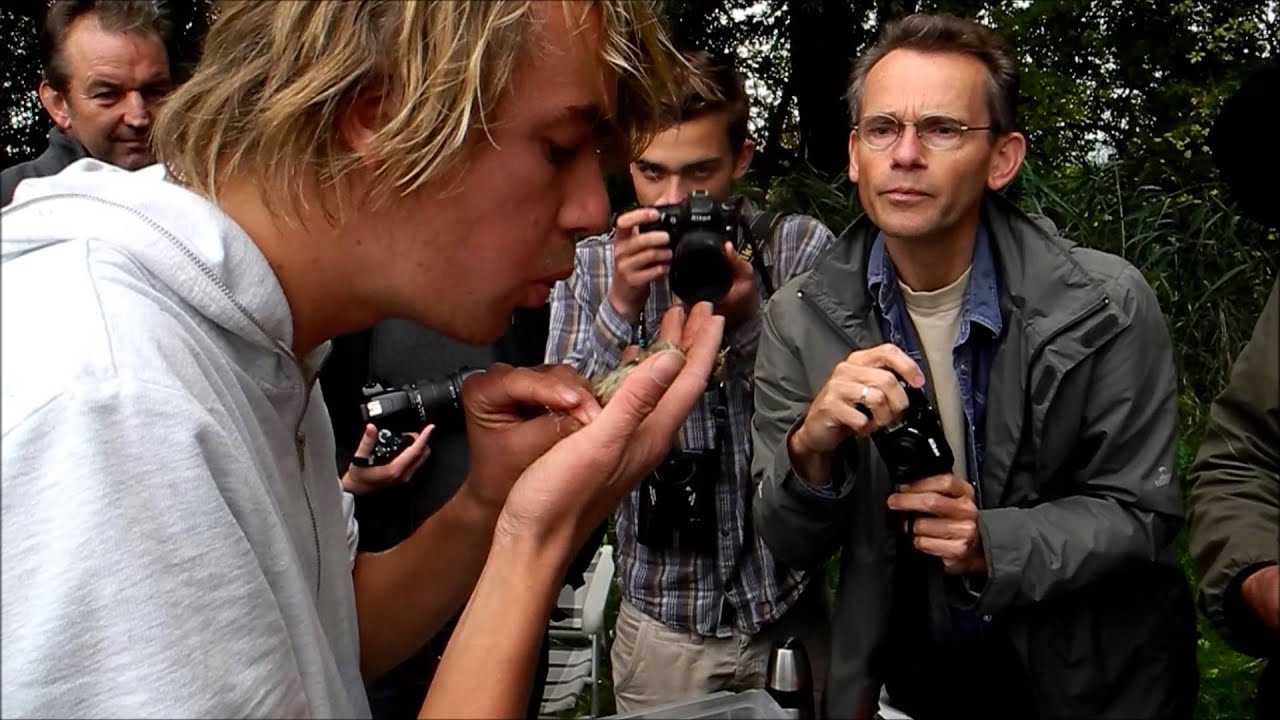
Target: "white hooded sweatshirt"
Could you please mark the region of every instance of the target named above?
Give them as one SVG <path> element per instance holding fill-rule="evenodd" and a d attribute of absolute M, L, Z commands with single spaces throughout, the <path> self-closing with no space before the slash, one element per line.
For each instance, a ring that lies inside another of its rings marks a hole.
<path fill-rule="evenodd" d="M 3 612 L 0 711 L 4 716 L 351 717 L 370 715 L 359 669 L 359 644 L 352 577 L 356 538 L 352 504 L 336 477 L 332 428 L 314 377 L 327 346 L 300 362 L 291 352 L 292 318 L 285 296 L 268 262 L 245 233 L 212 204 L 164 179 L 159 166 L 132 173 L 83 159 L 56 176 L 25 181 L 1 216 L 0 333 L 2 392 Z"/>

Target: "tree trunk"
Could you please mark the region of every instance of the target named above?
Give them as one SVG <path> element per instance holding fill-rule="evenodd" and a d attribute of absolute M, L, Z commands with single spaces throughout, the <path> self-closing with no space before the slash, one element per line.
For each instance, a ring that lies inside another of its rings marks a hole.
<path fill-rule="evenodd" d="M 834 176 L 847 168 L 847 143 L 850 121 L 845 97 L 853 55 L 856 50 L 854 39 L 855 20 L 850 0 L 788 0 L 791 59 L 800 127 L 800 157 L 825 176 Z"/>
<path fill-rule="evenodd" d="M 764 130 L 761 134 L 762 146 L 753 165 L 753 174 L 761 189 L 767 189 L 778 174 L 788 150 L 782 146 L 782 140 L 792 108 L 792 101 L 796 89 L 795 74 L 791 73 L 776 103 L 769 113 Z"/>

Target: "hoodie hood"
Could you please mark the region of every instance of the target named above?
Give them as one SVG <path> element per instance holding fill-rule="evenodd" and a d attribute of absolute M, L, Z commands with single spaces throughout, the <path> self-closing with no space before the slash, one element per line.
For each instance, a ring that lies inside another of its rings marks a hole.
<path fill-rule="evenodd" d="M 287 299 L 267 259 L 242 229 L 213 203 L 168 180 L 160 164 L 130 172 L 94 159 L 81 159 L 56 175 L 25 180 L 19 185 L 12 204 L 4 208 L 0 217 L 0 259 L 7 274 L 17 258 L 65 242 L 82 239 L 105 244 L 122 252 L 221 327 L 253 343 L 292 354 L 292 320 Z"/>

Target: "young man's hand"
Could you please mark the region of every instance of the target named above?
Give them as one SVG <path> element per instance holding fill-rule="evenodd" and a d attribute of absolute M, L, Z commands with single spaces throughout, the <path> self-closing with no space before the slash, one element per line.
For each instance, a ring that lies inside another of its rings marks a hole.
<path fill-rule="evenodd" d="M 668 233 L 661 231 L 639 233 L 638 226 L 658 220 L 658 212 L 651 208 L 640 208 L 620 215 L 617 219 L 614 238 L 614 261 L 613 276 L 607 300 L 618 314 L 632 323 L 637 322 L 648 296 L 651 283 L 667 274 L 673 256 Z"/>
<path fill-rule="evenodd" d="M 726 331 L 731 331 L 757 316 L 760 304 L 757 276 L 752 265 L 737 252 L 731 243 L 726 242 L 724 246 L 726 256 L 731 268 L 732 283 L 729 289 L 717 304 L 717 311 L 725 317 Z"/>
<path fill-rule="evenodd" d="M 664 315 L 658 341 L 670 341 L 685 352 L 661 351 L 644 360 L 622 383 L 617 393 L 589 424 L 558 443 L 525 471 L 512 489 L 498 522 L 495 540 L 564 548 L 566 562 L 569 554 L 666 455 L 677 431 L 705 390 L 723 336 L 724 318 L 713 314 L 710 303 L 699 303 L 687 316 L 682 307 L 673 308 Z"/>
<path fill-rule="evenodd" d="M 558 441 L 591 421 L 601 411 L 586 380 L 567 365 L 517 368 L 500 363 L 465 380 L 462 391 L 469 459 L 468 477 L 461 490 L 495 517 L 505 502 L 511 486 L 526 468 Z"/>

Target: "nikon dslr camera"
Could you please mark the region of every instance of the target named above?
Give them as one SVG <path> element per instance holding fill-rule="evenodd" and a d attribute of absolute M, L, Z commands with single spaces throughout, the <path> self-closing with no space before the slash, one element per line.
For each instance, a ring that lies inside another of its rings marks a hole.
<path fill-rule="evenodd" d="M 466 368 L 440 378 L 427 379 L 388 389 L 379 382 L 369 382 L 362 390 L 364 401 L 361 405 L 361 414 L 365 423 L 373 423 L 379 430 L 377 443 L 370 458 L 370 465 L 383 465 L 389 463 L 410 444 L 402 434 L 421 431 L 427 424 L 435 424 L 439 430 L 461 428 L 464 417 L 461 401 L 461 388 L 466 378 L 481 370 Z"/>
<path fill-rule="evenodd" d="M 673 255 L 669 275 L 669 283 L 674 294 L 690 306 L 701 301 L 717 301 L 728 291 L 732 283 L 732 269 L 723 247 L 725 242 L 736 243 L 741 218 L 737 209 L 733 204 L 720 202 L 703 190 L 695 190 L 680 203 L 654 207 L 660 213 L 657 221 L 639 226 L 638 232 L 667 231 Z"/>
<path fill-rule="evenodd" d="M 666 459 L 645 478 L 639 490 L 637 513 L 637 541 L 653 550 L 661 551 L 673 548 L 692 553 L 714 553 L 716 548 L 717 525 L 715 503 L 715 486 L 720 471 L 721 459 L 718 450 L 672 450 Z"/>

